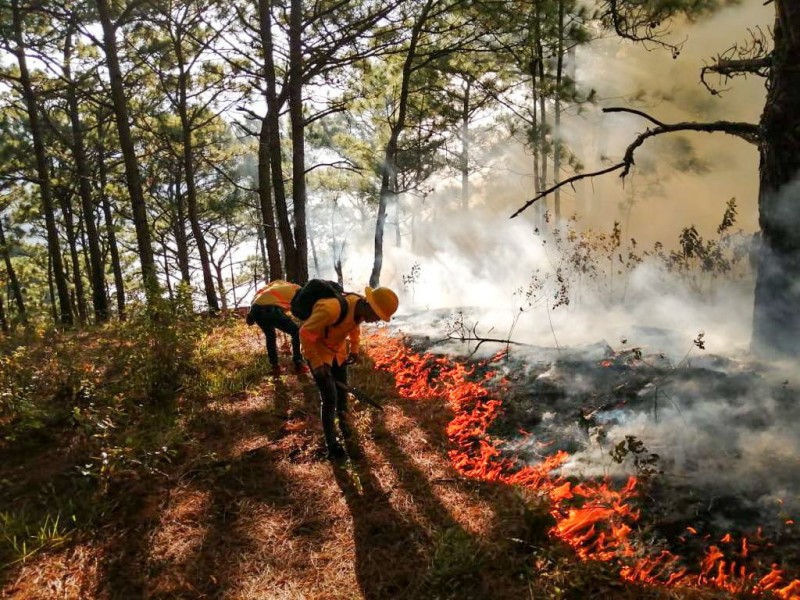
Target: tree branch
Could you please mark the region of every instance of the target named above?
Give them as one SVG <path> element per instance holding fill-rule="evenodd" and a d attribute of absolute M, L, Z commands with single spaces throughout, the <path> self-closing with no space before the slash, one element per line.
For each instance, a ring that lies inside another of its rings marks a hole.
<path fill-rule="evenodd" d="M 622 112 L 634 114 L 642 117 L 657 125 L 654 129 L 649 129 L 638 135 L 626 149 L 622 161 L 604 169 L 589 173 L 580 174 L 567 179 L 545 190 L 527 202 L 520 208 L 512 214 L 510 218 L 515 218 L 534 203 L 550 194 L 556 190 L 582 179 L 603 175 L 622 169 L 620 177 L 624 178 L 630 171 L 631 167 L 635 164 L 634 153 L 648 139 L 662 134 L 683 131 L 693 131 L 710 133 L 721 132 L 741 138 L 750 143 L 758 145 L 761 139 L 758 125 L 742 122 L 717 121 L 705 123 L 699 122 L 682 122 L 671 124 L 665 124 L 638 110 L 621 107 L 610 107 L 602 109 L 605 113 Z"/>
<path fill-rule="evenodd" d="M 623 162 L 598 171 L 588 173 L 584 173 L 574 176 L 562 181 L 555 185 L 545 190 L 533 198 L 529 200 L 520 208 L 509 217 L 514 218 L 523 212 L 534 203 L 550 194 L 556 190 L 573 183 L 586 178 L 590 178 L 603 175 L 620 169 L 624 167 L 625 163 Z"/>

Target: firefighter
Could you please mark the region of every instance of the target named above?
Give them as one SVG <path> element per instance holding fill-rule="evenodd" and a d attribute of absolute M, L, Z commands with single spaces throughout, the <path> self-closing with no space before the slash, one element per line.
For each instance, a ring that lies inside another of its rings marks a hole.
<path fill-rule="evenodd" d="M 385 287 L 372 288 L 366 287 L 364 296 L 349 293 L 344 295 L 347 305 L 347 316 L 336 326 L 342 309 L 337 298 L 325 298 L 315 302 L 311 315 L 300 327 L 300 336 L 303 353 L 309 364 L 316 384 L 319 390 L 321 402 L 321 418 L 328 459 L 339 460 L 345 458 L 345 452 L 336 435 L 336 418 L 343 439 L 349 439 L 351 433 L 346 420 L 347 408 L 346 392 L 337 385 L 337 381 L 347 385 L 347 365 L 355 363 L 358 359 L 360 336 L 360 324 L 364 322 L 389 321 L 398 308 L 399 300 L 394 291 Z"/>
<path fill-rule="evenodd" d="M 256 322 L 265 334 L 267 352 L 273 371 L 279 371 L 278 355 L 276 339 L 276 329 L 283 331 L 291 336 L 292 344 L 292 357 L 296 369 L 301 372 L 305 369 L 301 349 L 299 335 L 299 325 L 291 318 L 290 307 L 291 300 L 299 289 L 300 285 L 281 280 L 274 280 L 257 291 L 246 319 L 248 326 Z"/>

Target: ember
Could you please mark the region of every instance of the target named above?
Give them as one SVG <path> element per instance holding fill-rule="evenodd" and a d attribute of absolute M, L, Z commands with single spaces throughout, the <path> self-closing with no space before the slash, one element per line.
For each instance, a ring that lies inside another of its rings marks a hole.
<path fill-rule="evenodd" d="M 550 447 L 553 453 L 548 456 L 537 455 L 539 462 L 533 465 L 501 451 L 501 440 L 490 435 L 490 428 L 503 410 L 503 401 L 492 397 L 486 384 L 503 387 L 505 382 L 491 371 L 485 371 L 480 381 L 475 381 L 476 369 L 466 364 L 427 354 L 414 354 L 397 339 L 383 335 L 377 344 L 371 344 L 370 354 L 377 367 L 388 370 L 395 375 L 397 388 L 405 397 L 422 400 L 442 396 L 455 414 L 446 431 L 453 448 L 449 454 L 455 468 L 465 476 L 527 487 L 549 498 L 555 523 L 550 534 L 569 544 L 581 558 L 617 562 L 624 580 L 654 585 L 712 587 L 734 592 L 748 592 L 758 595 L 770 592 L 784 599 L 800 599 L 800 579 L 789 580 L 778 564 L 765 565 L 755 558 L 758 549 L 767 545 L 760 538 L 760 532 L 751 539 L 727 533 L 716 541 L 700 536 L 694 527 L 684 527 L 682 539 L 692 536 L 693 542 L 704 544 L 699 563 L 692 567 L 688 559 L 668 550 L 648 548 L 634 535 L 640 523 L 640 511 L 637 499 L 641 482 L 633 476 L 620 487 L 607 480 L 576 483 L 567 479 L 557 471 L 570 459 L 570 452 L 553 448 L 553 441 L 534 440 L 538 449 Z M 602 362 L 602 368 L 611 371 L 618 365 L 614 360 Z M 523 429 L 526 438 L 532 435 Z"/>

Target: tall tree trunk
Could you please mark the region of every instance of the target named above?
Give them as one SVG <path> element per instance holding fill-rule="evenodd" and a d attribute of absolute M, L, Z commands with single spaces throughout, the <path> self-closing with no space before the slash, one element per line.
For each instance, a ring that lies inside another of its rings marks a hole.
<path fill-rule="evenodd" d="M 381 168 L 381 184 L 374 242 L 374 260 L 373 267 L 369 280 L 369 285 L 374 288 L 380 285 L 380 280 L 383 258 L 383 239 L 386 217 L 386 209 L 390 198 L 396 193 L 392 185 L 397 156 L 399 136 L 405 127 L 407 108 L 410 91 L 410 81 L 416 56 L 418 42 L 434 0 L 426 0 L 412 28 L 409 44 L 403 67 L 400 91 L 397 107 L 397 120 L 391 128 L 389 139 L 385 148 L 384 159 Z"/>
<path fill-rule="evenodd" d="M 87 310 L 78 250 L 71 201 L 71 196 L 68 190 L 57 187 L 55 193 L 59 201 L 65 226 L 67 241 L 69 248 L 75 294 L 77 313 L 81 324 L 86 323 L 87 317 Z"/>
<path fill-rule="evenodd" d="M 115 114 L 120 146 L 123 155 L 126 177 L 126 182 L 131 202 L 139 256 L 145 290 L 148 302 L 151 307 L 159 292 L 157 274 L 145 201 L 134 143 L 131 132 L 127 101 L 125 94 L 123 79 L 119 61 L 116 38 L 116 26 L 112 20 L 109 0 L 95 0 L 103 33 L 103 42 L 106 58 L 112 101 Z"/>
<path fill-rule="evenodd" d="M 460 164 L 462 185 L 461 192 L 462 208 L 465 212 L 469 206 L 469 197 L 470 193 L 469 186 L 469 162 L 470 140 L 469 122 L 470 114 L 470 96 L 472 81 L 468 76 L 462 100 L 461 129 L 462 148 Z"/>
<path fill-rule="evenodd" d="M 396 156 L 396 142 L 393 144 L 388 144 L 384 155 L 384 163 L 381 169 L 381 185 L 375 231 L 374 244 L 374 258 L 373 267 L 369 281 L 369 285 L 374 288 L 380 286 L 380 276 L 382 268 L 383 256 L 383 237 L 385 228 L 386 212 L 386 208 L 390 197 L 393 193 L 390 186 L 390 180 L 389 167 L 387 162 L 390 156 Z"/>
<path fill-rule="evenodd" d="M 265 268 L 265 277 L 269 280 L 283 279 L 283 271 L 275 221 L 275 211 L 273 205 L 270 157 L 270 150 L 269 127 L 266 116 L 261 122 L 261 127 L 259 135 L 258 158 L 258 189 L 263 237 L 266 246 L 265 267 L 268 261 L 268 268 Z"/>
<path fill-rule="evenodd" d="M 238 307 L 237 290 L 235 274 L 234 268 L 233 253 L 231 252 L 228 256 L 229 269 L 230 277 L 230 287 L 232 294 L 233 307 Z M 225 298 L 225 296 L 222 297 Z"/>
<path fill-rule="evenodd" d="M 36 98 L 27 64 L 23 34 L 23 19 L 18 0 L 12 0 L 13 31 L 16 47 L 14 51 L 17 59 L 20 72 L 19 77 L 22 88 L 25 105 L 29 120 L 34 149 L 37 175 L 46 227 L 49 250 L 52 261 L 53 276 L 58 295 L 58 304 L 60 312 L 57 320 L 64 324 L 72 324 L 73 319 L 70 307 L 69 292 L 65 275 L 56 225 L 49 174 L 49 165 L 44 140 L 44 135 L 39 116 Z"/>
<path fill-rule="evenodd" d="M 0 293 L 0 330 L 5 333 L 9 333 L 9 326 L 6 314 L 4 302 L 2 297 L 2 293 Z"/>
<path fill-rule="evenodd" d="M 575 213 L 584 216 L 584 223 L 588 216 L 588 212 L 585 189 L 585 180 L 580 180 L 571 184 L 575 191 Z M 566 74 L 570 82 L 574 84 L 576 80 L 576 48 L 577 44 L 571 43 L 567 51 L 567 57 Z M 579 156 L 582 160 L 585 156 L 585 149 Z"/>
<path fill-rule="evenodd" d="M 175 299 L 175 294 L 172 285 L 172 278 L 168 258 L 168 246 L 164 235 L 160 241 L 163 253 L 163 267 L 167 291 L 170 304 L 174 305 Z"/>
<path fill-rule="evenodd" d="M 281 237 L 285 267 L 284 271 L 290 281 L 296 270 L 296 252 L 292 229 L 289 219 L 283 175 L 280 130 L 280 113 L 281 103 L 278 98 L 276 74 L 273 53 L 271 0 L 258 0 L 260 23 L 260 34 L 264 58 L 264 75 L 266 84 L 265 97 L 267 108 L 266 119 L 272 182 L 275 213 L 278 219 L 278 226 Z"/>
<path fill-rule="evenodd" d="M 561 91 L 563 72 L 564 45 L 565 27 L 565 0 L 558 0 L 558 30 L 557 51 L 556 80 L 554 98 L 554 127 L 553 140 L 554 146 L 553 175 L 553 184 L 557 185 L 560 181 L 561 153 L 560 125 L 561 121 Z M 560 223 L 561 215 L 561 203 L 560 188 L 554 191 L 554 214 L 556 223 Z"/>
<path fill-rule="evenodd" d="M 759 352 L 793 356 L 800 355 L 800 254 L 800 134 L 800 114 L 796 111 L 800 103 L 800 71 L 797 67 L 800 62 L 800 12 L 788 0 L 776 0 L 777 17 L 774 33 L 774 49 L 766 102 L 761 121 L 763 135 L 760 152 L 759 222 L 761 229 L 761 238 L 755 294 L 753 326 L 753 349 Z"/>
<path fill-rule="evenodd" d="M 222 304 L 222 309 L 225 313 L 228 309 L 225 286 L 224 285 L 223 267 L 224 257 L 220 259 L 219 263 L 213 263 L 215 271 L 217 282 L 218 289 L 220 290 L 220 296 Z"/>
<path fill-rule="evenodd" d="M 92 288 L 92 299 L 95 321 L 99 323 L 104 322 L 108 319 L 108 300 L 106 293 L 105 270 L 103 266 L 97 227 L 94 218 L 94 204 L 92 200 L 90 171 L 87 159 L 82 125 L 80 117 L 76 86 L 71 77 L 71 60 L 72 38 L 76 26 L 74 17 L 70 24 L 64 47 L 64 74 L 67 81 L 66 94 L 72 134 L 72 152 L 78 177 L 78 189 L 81 201 L 84 225 L 86 233 L 90 263 L 89 271 Z"/>
<path fill-rule="evenodd" d="M 107 178 L 102 119 L 99 119 L 98 161 L 99 193 L 100 203 L 103 213 L 106 226 L 106 232 L 114 277 L 117 308 L 119 319 L 123 321 L 126 317 L 126 303 L 124 282 L 111 205 L 106 191 Z"/>
<path fill-rule="evenodd" d="M 291 9 L 289 21 L 289 107 L 291 126 L 292 150 L 292 177 L 293 187 L 292 192 L 294 213 L 295 272 L 289 276 L 296 282 L 303 283 L 308 280 L 308 251 L 306 213 L 305 150 L 304 137 L 305 123 L 304 123 L 302 94 L 303 88 L 303 58 L 302 47 L 303 27 L 302 0 L 291 0 Z"/>
<path fill-rule="evenodd" d="M 261 273 L 264 279 L 267 281 L 271 280 L 270 269 L 268 265 L 267 252 L 265 242 L 265 231 L 264 227 L 258 227 L 258 238 L 256 244 L 256 254 L 260 256 L 261 262 Z"/>
<path fill-rule="evenodd" d="M 213 313 L 219 312 L 219 304 L 215 288 L 205 238 L 200 223 L 195 177 L 195 161 L 193 143 L 193 131 L 188 112 L 187 92 L 189 84 L 189 77 L 184 67 L 184 62 L 180 44 L 176 44 L 176 50 L 179 72 L 178 80 L 179 84 L 179 97 L 178 108 L 182 129 L 183 164 L 187 189 L 187 200 L 190 225 L 196 244 L 200 260 L 205 292 L 209 310 Z"/>
<path fill-rule="evenodd" d="M 316 247 L 314 241 L 314 236 L 309 233 L 308 238 L 312 253 L 312 257 L 315 275 L 317 277 L 321 276 L 320 266 L 317 253 Z"/>
<path fill-rule="evenodd" d="M 539 176 L 540 180 L 539 185 L 541 191 L 547 188 L 547 163 L 548 165 L 546 146 L 546 85 L 545 72 L 544 51 L 541 28 L 541 21 L 544 17 L 541 8 L 541 0 L 535 0 L 535 7 L 536 14 L 535 25 L 535 50 L 537 54 L 536 66 L 538 70 L 539 89 L 538 94 L 539 105 L 538 107 L 539 117 L 537 142 L 539 146 L 541 163 L 540 166 L 541 170 Z M 547 211 L 546 200 L 545 198 L 540 209 L 543 215 Z"/>
<path fill-rule="evenodd" d="M 540 151 L 539 147 L 538 126 L 538 96 L 539 92 L 537 87 L 538 73 L 535 60 L 531 60 L 528 66 L 531 79 L 532 107 L 532 111 L 533 131 L 530 140 L 532 148 L 534 194 L 538 196 L 540 192 L 539 163 L 539 157 Z M 543 198 L 534 205 L 534 225 L 539 228 L 542 224 L 542 214 L 546 205 L 546 198 Z"/>
<path fill-rule="evenodd" d="M 0 253 L 2 254 L 6 269 L 8 279 L 15 302 L 20 322 L 25 325 L 28 323 L 27 314 L 21 287 L 11 260 L 10 253 L 7 243 L 3 226 L 2 219 L 0 219 Z"/>
<path fill-rule="evenodd" d="M 59 310 L 56 295 L 53 270 L 53 258 L 52 251 L 48 246 L 47 269 L 48 288 L 51 308 L 51 315 L 55 324 L 59 324 Z"/>
<path fill-rule="evenodd" d="M 402 209 L 399 194 L 395 194 L 394 198 L 395 218 L 394 224 L 395 238 L 395 247 L 400 248 L 401 246 L 402 240 L 400 222 L 401 224 L 401 211 Z M 395 177 L 395 189 L 398 189 L 398 183 Z"/>
<path fill-rule="evenodd" d="M 173 224 L 173 231 L 176 242 L 176 249 L 179 268 L 181 275 L 181 279 L 186 285 L 191 285 L 190 263 L 189 258 L 188 242 L 185 227 L 186 216 L 184 200 L 181 187 L 181 171 L 180 166 L 177 166 L 173 182 L 174 198 L 176 209 L 176 215 Z"/>

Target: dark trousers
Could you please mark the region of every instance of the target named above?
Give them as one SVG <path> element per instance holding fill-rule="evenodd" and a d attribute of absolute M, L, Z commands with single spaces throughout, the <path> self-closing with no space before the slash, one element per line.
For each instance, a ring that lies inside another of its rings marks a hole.
<path fill-rule="evenodd" d="M 320 393 L 321 403 L 321 418 L 326 446 L 329 450 L 340 445 L 336 435 L 336 417 L 338 417 L 339 429 L 344 439 L 350 438 L 350 431 L 346 420 L 347 408 L 347 393 L 336 385 L 337 380 L 347 385 L 347 365 L 339 365 L 335 360 L 329 376 L 319 376 L 316 372 L 313 376 Z"/>
<path fill-rule="evenodd" d="M 253 322 L 257 323 L 264 333 L 266 338 L 266 347 L 271 366 L 278 366 L 278 358 L 276 334 L 276 329 L 291 335 L 293 362 L 298 363 L 304 361 L 300 350 L 299 327 L 279 306 L 271 306 L 253 305 L 250 310 L 250 317 Z"/>

